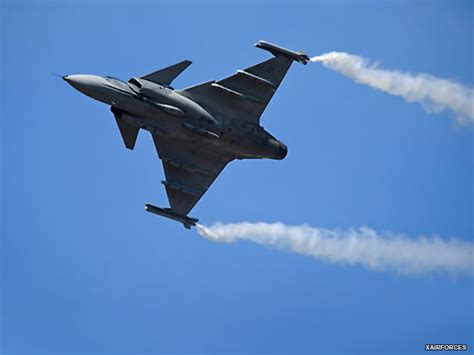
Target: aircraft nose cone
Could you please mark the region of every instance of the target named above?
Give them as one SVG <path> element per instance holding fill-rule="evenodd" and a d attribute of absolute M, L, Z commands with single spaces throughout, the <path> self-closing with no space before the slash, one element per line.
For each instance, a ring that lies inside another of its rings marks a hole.
<path fill-rule="evenodd" d="M 91 85 L 94 81 L 91 75 L 67 75 L 62 78 L 72 86 L 80 91 L 86 87 Z"/>
<path fill-rule="evenodd" d="M 86 75 L 80 74 L 78 75 L 71 75 L 63 76 L 63 80 L 67 82 L 73 87 L 80 92 L 88 96 L 100 101 L 107 102 L 108 104 L 106 89 L 104 86 L 105 82 L 104 78 L 94 75 Z"/>

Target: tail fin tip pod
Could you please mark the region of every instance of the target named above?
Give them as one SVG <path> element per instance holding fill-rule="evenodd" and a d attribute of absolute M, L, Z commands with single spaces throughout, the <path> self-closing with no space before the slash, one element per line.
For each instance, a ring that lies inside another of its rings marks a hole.
<path fill-rule="evenodd" d="M 262 49 L 267 50 L 275 56 L 284 56 L 294 60 L 304 65 L 310 60 L 309 56 L 303 52 L 299 51 L 298 52 L 290 50 L 268 42 L 261 40 L 255 44 L 256 47 Z"/>

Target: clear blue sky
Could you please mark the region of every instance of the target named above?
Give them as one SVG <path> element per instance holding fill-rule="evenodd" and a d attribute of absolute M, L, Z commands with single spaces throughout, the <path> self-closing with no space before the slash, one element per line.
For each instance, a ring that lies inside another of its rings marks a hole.
<path fill-rule="evenodd" d="M 167 205 L 162 169 L 148 132 L 141 132 L 134 152 L 125 149 L 109 107 L 85 97 L 49 73 L 114 75 L 125 80 L 189 58 L 194 62 L 174 83 L 178 88 L 225 76 L 270 56 L 252 45 L 260 38 L 315 55 L 336 49 L 380 60 L 383 67 L 452 78 L 469 85 L 473 84 L 473 1 L 348 1 L 303 3 L 237 2 L 231 4 L 179 2 L 37 2 L 1 1 L 1 142 L 2 216 L 1 229 L 2 353 L 265 353 L 424 353 L 424 343 L 466 343 L 474 349 L 473 278 L 436 274 L 409 276 L 371 271 L 357 266 L 336 265 L 243 242 L 231 245 L 212 244 L 177 223 L 143 212 L 144 203 Z M 294 65 L 264 114 L 261 124 L 290 147 L 284 161 L 239 161 L 231 163 L 192 212 L 202 223 L 251 221 L 280 222 L 330 228 L 367 227 L 404 233 L 410 236 L 437 235 L 473 241 L 473 128 L 456 126 L 450 113 L 426 114 L 420 106 L 357 84 L 318 64 Z"/>

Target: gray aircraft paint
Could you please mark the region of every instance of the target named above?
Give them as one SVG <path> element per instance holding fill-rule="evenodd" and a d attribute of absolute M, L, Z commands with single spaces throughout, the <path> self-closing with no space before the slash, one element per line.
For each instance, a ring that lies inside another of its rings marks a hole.
<path fill-rule="evenodd" d="M 306 65 L 309 58 L 304 53 L 291 51 L 260 40 L 256 46 L 272 53 L 274 57 L 221 80 L 207 82 L 181 90 L 174 90 L 170 85 L 175 78 L 192 63 L 187 60 L 144 76 L 131 78 L 127 83 L 115 78 L 92 75 L 69 75 L 62 78 L 83 94 L 110 105 L 126 147 L 133 150 L 140 128 L 151 132 L 159 156 L 163 163 L 166 179 L 162 182 L 165 186 L 171 208 L 161 208 L 148 204 L 144 206 L 147 211 L 180 221 L 187 229 L 196 224 L 197 219 L 186 216 L 227 164 L 234 159 L 284 159 L 287 154 L 287 146 L 274 137 L 260 125 L 260 117 L 294 60 Z"/>

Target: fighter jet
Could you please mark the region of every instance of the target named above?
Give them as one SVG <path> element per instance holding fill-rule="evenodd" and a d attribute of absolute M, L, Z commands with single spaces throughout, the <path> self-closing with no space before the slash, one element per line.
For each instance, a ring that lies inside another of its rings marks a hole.
<path fill-rule="evenodd" d="M 192 62 L 187 60 L 140 77 L 132 77 L 127 83 L 111 76 L 81 75 L 67 75 L 62 78 L 80 92 L 110 106 L 126 148 L 133 150 L 140 128 L 151 133 L 158 155 L 164 166 L 165 179 L 162 183 L 166 189 L 170 208 L 161 208 L 146 203 L 145 210 L 180 222 L 188 229 L 196 224 L 199 219 L 188 217 L 189 213 L 228 163 L 236 159 L 260 159 L 264 158 L 282 160 L 287 154 L 287 146 L 268 132 L 260 124 L 260 117 L 294 60 L 305 65 L 310 59 L 305 53 L 292 51 L 264 41 L 259 41 L 255 46 L 270 52 L 274 57 L 249 67 L 221 80 L 213 80 L 176 91 L 171 85 L 173 80 L 185 70 Z"/>

